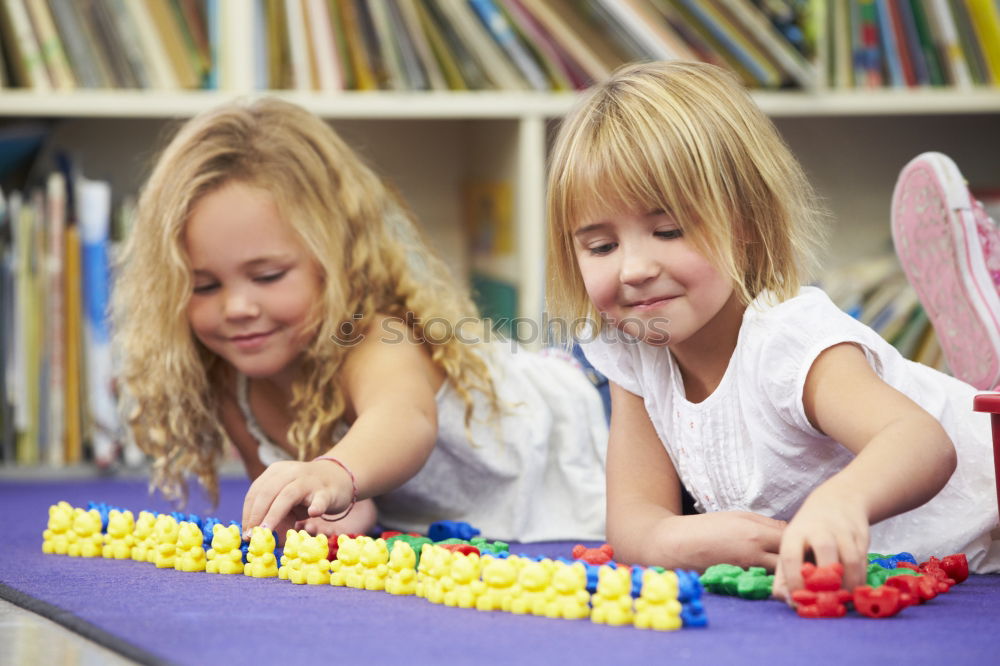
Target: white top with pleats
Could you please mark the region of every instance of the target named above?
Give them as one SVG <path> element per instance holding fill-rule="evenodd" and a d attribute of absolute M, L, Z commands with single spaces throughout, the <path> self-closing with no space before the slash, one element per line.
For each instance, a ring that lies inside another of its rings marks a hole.
<path fill-rule="evenodd" d="M 775 306 L 760 298 L 745 311 L 735 350 L 721 383 L 707 399 L 697 403 L 687 401 L 680 372 L 668 348 L 650 346 L 610 330 L 582 346 L 593 366 L 627 391 L 642 397 L 653 425 L 682 480 L 700 511 L 746 510 L 778 519 L 790 520 L 811 490 L 853 460 L 852 452 L 813 428 L 806 417 L 802 399 L 806 376 L 817 356 L 828 347 L 845 342 L 859 345 L 877 375 L 937 417 L 951 437 L 958 452 L 958 468 L 944 489 L 929 503 L 872 526 L 870 551 L 889 554 L 907 550 L 920 559 L 965 551 L 974 571 L 1000 571 L 1000 546 L 995 546 L 990 532 L 997 529 L 998 517 L 989 416 L 971 411 L 976 389 L 941 372 L 908 360 L 870 328 L 839 310 L 822 290 L 805 286 L 796 297 Z"/>

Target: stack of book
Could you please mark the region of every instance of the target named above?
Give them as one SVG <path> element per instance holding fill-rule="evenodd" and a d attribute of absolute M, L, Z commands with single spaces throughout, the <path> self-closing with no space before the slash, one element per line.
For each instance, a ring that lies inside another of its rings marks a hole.
<path fill-rule="evenodd" d="M 41 91 L 78 89 L 217 89 L 238 91 L 276 89 L 320 91 L 363 90 L 574 90 L 606 77 L 617 65 L 636 60 L 700 59 L 732 68 L 751 86 L 811 88 L 817 83 L 805 26 L 809 2 L 763 0 L 0 0 L 0 85 Z"/>
<path fill-rule="evenodd" d="M 42 185 L 25 192 L 0 192 L 0 433 L 0 462 L 7 464 L 60 466 L 88 459 L 103 467 L 117 461 L 122 450 L 113 379 L 108 310 L 111 276 L 110 261 L 112 208 L 110 186 L 105 182 L 86 180 L 68 168 L 49 174 Z"/>
<path fill-rule="evenodd" d="M 1000 85 L 1000 9 L 994 0 L 826 0 L 826 11 L 821 20 L 825 21 L 827 75 L 830 87 L 839 89 L 864 88 L 950 87 L 959 89 Z"/>

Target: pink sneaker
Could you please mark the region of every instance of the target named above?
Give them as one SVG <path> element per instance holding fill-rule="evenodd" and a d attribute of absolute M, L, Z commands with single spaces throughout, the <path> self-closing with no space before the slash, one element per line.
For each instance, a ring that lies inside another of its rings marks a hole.
<path fill-rule="evenodd" d="M 1000 230 L 969 192 L 964 179 L 954 162 L 942 153 L 926 152 L 911 160 L 902 170 L 896 184 L 892 201 L 892 230 L 896 251 L 909 281 L 917 293 L 936 331 L 949 366 L 955 376 L 981 390 L 991 389 L 1000 384 Z"/>

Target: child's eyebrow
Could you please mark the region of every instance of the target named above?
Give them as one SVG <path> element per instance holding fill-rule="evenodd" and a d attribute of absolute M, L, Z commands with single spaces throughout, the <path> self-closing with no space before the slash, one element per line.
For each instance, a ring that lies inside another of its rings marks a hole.
<path fill-rule="evenodd" d="M 578 237 L 594 231 L 601 230 L 607 226 L 607 222 L 598 222 L 596 223 L 590 224 L 579 228 L 575 231 L 573 233 L 574 236 Z"/>
<path fill-rule="evenodd" d="M 240 266 L 244 269 L 253 269 L 261 266 L 291 261 L 292 257 L 288 255 L 278 254 L 274 254 L 255 258 L 242 263 Z M 196 275 L 211 275 L 212 271 L 208 269 L 194 267 L 192 272 Z"/>

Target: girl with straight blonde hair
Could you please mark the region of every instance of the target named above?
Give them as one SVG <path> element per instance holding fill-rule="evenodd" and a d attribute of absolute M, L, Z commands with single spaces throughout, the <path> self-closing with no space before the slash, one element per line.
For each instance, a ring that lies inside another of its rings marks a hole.
<path fill-rule="evenodd" d="M 998 524 L 988 418 L 971 412 L 975 388 L 930 368 L 908 361 L 874 331 L 839 310 L 820 289 L 803 286 L 824 216 L 805 175 L 771 123 L 731 73 L 704 63 L 674 62 L 627 65 L 590 91 L 561 125 L 553 150 L 549 178 L 549 308 L 555 316 L 589 323 L 583 348 L 590 362 L 611 380 L 612 412 L 608 457 L 608 538 L 625 562 L 701 569 L 722 562 L 777 570 L 775 589 L 779 595 L 801 589 L 804 558 L 843 569 L 846 588 L 864 584 L 868 549 L 883 553 L 912 552 L 919 558 L 964 552 L 974 572 L 1000 571 L 1000 552 L 992 535 Z M 698 515 L 681 514 L 681 486 L 692 494 Z"/>

